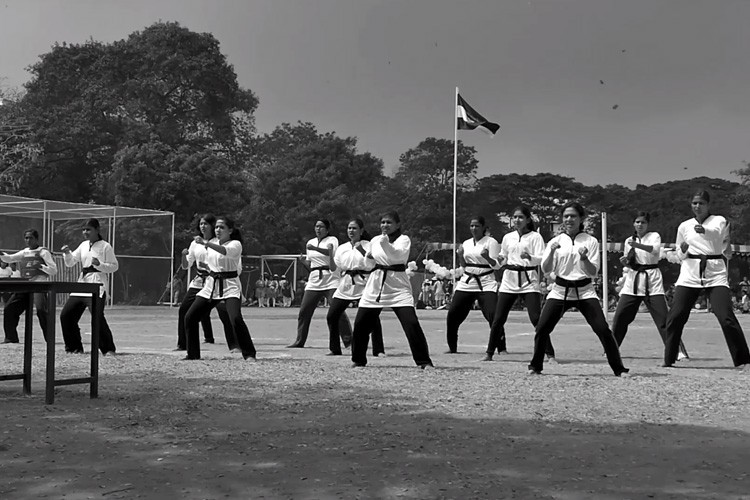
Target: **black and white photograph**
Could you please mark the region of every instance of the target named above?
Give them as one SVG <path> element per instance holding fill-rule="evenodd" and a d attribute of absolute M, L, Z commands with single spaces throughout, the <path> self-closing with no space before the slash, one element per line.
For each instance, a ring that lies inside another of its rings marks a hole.
<path fill-rule="evenodd" d="M 749 0 L 4 0 L 0 2 L 0 317 L 0 499 L 296 499 L 750 500 L 750 29 Z"/>

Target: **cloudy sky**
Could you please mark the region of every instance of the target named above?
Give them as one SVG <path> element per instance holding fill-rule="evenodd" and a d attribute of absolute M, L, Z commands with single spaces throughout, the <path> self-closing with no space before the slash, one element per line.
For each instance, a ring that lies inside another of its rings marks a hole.
<path fill-rule="evenodd" d="M 115 41 L 156 21 L 176 21 L 193 30 L 213 33 L 236 71 L 241 85 L 254 91 L 261 102 L 256 116 L 258 129 L 264 133 L 282 122 L 311 121 L 321 130 L 359 138 L 359 147 L 384 159 L 387 172 L 398 166 L 398 155 L 430 136 L 453 139 L 455 86 L 474 108 L 503 127 L 495 139 L 478 132 L 461 131 L 459 137 L 478 151 L 480 174 L 551 172 L 574 177 L 584 183 L 635 185 L 708 175 L 737 180 L 733 173 L 750 155 L 750 0 L 134 0 L 0 0 L 0 84 L 20 87 L 30 77 L 24 69 L 56 42 Z"/>

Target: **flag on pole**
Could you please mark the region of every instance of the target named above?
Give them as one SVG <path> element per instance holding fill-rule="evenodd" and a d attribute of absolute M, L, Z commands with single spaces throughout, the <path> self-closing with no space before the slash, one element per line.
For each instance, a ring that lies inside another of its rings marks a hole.
<path fill-rule="evenodd" d="M 500 128 L 500 125 L 489 121 L 477 112 L 458 94 L 457 99 L 457 109 L 456 113 L 458 130 L 472 130 L 477 129 L 494 136 Z"/>

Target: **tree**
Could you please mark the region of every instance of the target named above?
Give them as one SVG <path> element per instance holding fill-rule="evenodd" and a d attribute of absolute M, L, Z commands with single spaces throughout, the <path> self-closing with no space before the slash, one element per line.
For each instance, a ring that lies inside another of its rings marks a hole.
<path fill-rule="evenodd" d="M 127 39 L 108 44 L 92 41 L 77 45 L 57 44 L 31 68 L 32 80 L 27 84 L 23 104 L 26 119 L 32 128 L 33 142 L 39 144 L 42 152 L 36 161 L 27 163 L 25 181 L 19 188 L 20 193 L 76 201 L 92 200 L 110 204 L 115 200 L 97 190 L 97 180 L 107 176 L 119 151 L 153 142 L 155 150 L 165 145 L 175 150 L 188 145 L 192 151 L 208 150 L 229 155 L 236 145 L 236 132 L 252 128 L 251 114 L 258 102 L 251 92 L 240 88 L 233 69 L 219 49 L 219 42 L 210 34 L 193 32 L 174 23 L 157 23 L 142 31 L 131 34 Z M 147 206 L 158 204 L 158 200 L 152 200 Z"/>
<path fill-rule="evenodd" d="M 252 221 L 252 232 L 246 232 L 247 245 L 253 252 L 274 253 L 297 253 L 303 250 L 304 242 L 311 233 L 316 218 L 326 218 L 341 225 L 336 229 L 341 238 L 345 237 L 343 225 L 351 217 L 367 217 L 371 211 L 373 194 L 379 191 L 383 181 L 383 162 L 369 153 L 358 153 L 355 138 L 341 138 L 332 133 L 320 134 L 310 123 L 301 123 L 295 126 L 283 124 L 271 133 L 258 138 L 254 148 L 258 159 L 249 170 L 251 194 L 249 204 L 242 213 L 242 220 Z"/>
<path fill-rule="evenodd" d="M 607 212 L 607 228 L 609 241 L 621 241 L 633 233 L 634 229 L 632 224 L 636 211 L 642 210 L 633 203 L 634 199 L 632 190 L 620 185 L 612 184 L 604 187 L 597 185 L 586 189 L 585 197 L 581 200 L 590 216 L 589 220 L 593 234 L 600 238 L 602 226 L 602 212 Z"/>
<path fill-rule="evenodd" d="M 503 237 L 512 210 L 519 205 L 527 205 L 537 220 L 537 225 L 542 235 L 548 240 L 551 235 L 551 224 L 560 219 L 560 208 L 569 201 L 580 201 L 587 196 L 588 188 L 572 178 L 548 173 L 533 174 L 498 174 L 480 179 L 477 186 L 469 201 L 470 213 L 482 215 L 489 221 L 494 221 L 491 225 L 496 235 Z"/>
<path fill-rule="evenodd" d="M 151 142 L 145 144 L 125 147 L 117 153 L 111 170 L 108 175 L 97 178 L 97 188 L 117 205 L 134 206 L 175 212 L 177 226 L 188 225 L 197 213 L 209 212 L 220 213 L 235 213 L 247 202 L 245 182 L 232 163 L 224 156 L 206 149 L 196 151 L 190 146 L 182 146 L 175 148 L 160 142 Z"/>
<path fill-rule="evenodd" d="M 400 166 L 395 173 L 396 180 L 405 184 L 408 188 L 428 195 L 447 191 L 452 193 L 453 185 L 454 161 L 453 163 L 454 146 L 453 141 L 431 137 L 420 142 L 418 146 L 407 151 L 400 156 Z M 476 151 L 473 147 L 465 146 L 459 140 L 457 155 L 457 185 L 460 190 L 469 190 L 473 188 L 476 182 L 476 174 L 478 163 L 475 157 Z"/>
<path fill-rule="evenodd" d="M 732 212 L 733 219 L 732 236 L 736 242 L 750 244 L 750 162 L 743 161 L 743 168 L 733 172 L 740 177 L 741 187 L 737 191 L 735 201 Z"/>
<path fill-rule="evenodd" d="M 39 145 L 31 141 L 30 127 L 25 119 L 19 102 L 23 95 L 16 90 L 0 86 L 0 192 L 11 194 L 16 192 L 25 181 L 25 166 L 36 161 L 40 152 Z"/>
<path fill-rule="evenodd" d="M 400 156 L 400 165 L 395 173 L 394 182 L 391 187 L 392 199 L 398 201 L 398 208 L 404 222 L 404 228 L 418 244 L 430 241 L 452 242 L 453 195 L 454 166 L 453 162 L 454 146 L 452 141 L 430 137 L 420 142 L 418 146 L 409 150 Z M 476 183 L 476 174 L 478 163 L 475 157 L 477 151 L 472 147 L 465 146 L 459 140 L 457 159 L 457 189 L 459 195 L 472 190 Z"/>
<path fill-rule="evenodd" d="M 248 165 L 250 172 L 254 169 L 270 167 L 293 154 L 301 148 L 315 143 L 322 138 L 314 125 L 309 122 L 299 122 L 294 125 L 283 123 L 275 128 L 271 133 L 251 138 L 245 145 L 246 153 L 249 158 Z"/>

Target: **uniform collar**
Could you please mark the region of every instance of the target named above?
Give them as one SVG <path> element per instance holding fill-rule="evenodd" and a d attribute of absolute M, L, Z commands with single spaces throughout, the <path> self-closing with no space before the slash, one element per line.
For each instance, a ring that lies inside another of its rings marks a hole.
<path fill-rule="evenodd" d="M 395 232 L 390 235 L 386 235 L 390 243 L 393 243 L 396 239 L 402 235 L 402 233 L 400 229 L 397 229 Z"/>

